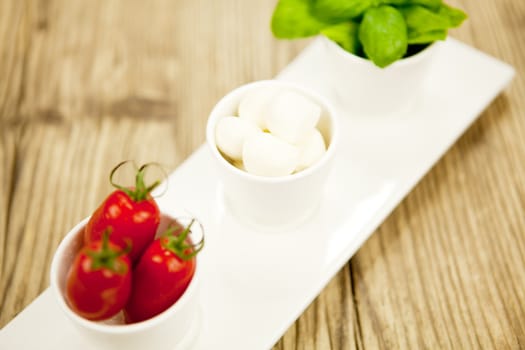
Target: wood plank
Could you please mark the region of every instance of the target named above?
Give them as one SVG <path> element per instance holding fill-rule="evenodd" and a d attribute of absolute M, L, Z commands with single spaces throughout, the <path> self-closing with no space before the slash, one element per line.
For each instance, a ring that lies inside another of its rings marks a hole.
<path fill-rule="evenodd" d="M 139 104 L 141 109 L 135 111 L 140 117 L 150 117 L 149 113 L 176 116 L 175 126 L 179 131 L 177 141 L 187 154 L 204 141 L 204 128 L 209 112 L 217 100 L 229 90 L 248 81 L 273 77 L 306 44 L 301 42 L 289 43 L 277 42 L 266 29 L 273 5 L 269 1 L 251 4 L 238 0 L 221 3 L 205 0 L 170 1 L 158 0 L 147 2 L 134 0 L 125 2 L 91 1 L 88 5 L 83 1 L 53 1 L 36 15 L 46 23 L 46 30 L 34 36 L 26 81 L 27 90 L 22 106 L 23 115 L 30 117 L 52 109 L 67 119 L 76 119 L 78 115 L 116 113 Z M 149 102 L 164 104 L 163 110 L 157 110 Z M 259 15 L 249 17 L 242 14 L 252 12 Z"/>
<path fill-rule="evenodd" d="M 282 338 L 274 347 L 275 350 L 294 349 L 357 349 L 360 339 L 359 331 L 357 327 L 352 287 L 351 283 L 349 266 L 347 264 L 332 280 L 325 288 L 324 290 L 308 308 L 292 327 L 286 332 Z"/>
<path fill-rule="evenodd" d="M 30 26 L 30 18 L 27 6 L 26 1 L 1 1 L 0 4 L 0 109 L 0 121 L 5 120 L 13 121 L 18 113 L 19 106 L 24 93 L 24 84 L 23 86 L 25 61 L 30 44 L 31 31 Z"/>
<path fill-rule="evenodd" d="M 2 282 L 6 280 L 5 276 L 6 270 L 6 266 L 5 251 L 9 248 L 7 236 L 8 232 L 9 218 L 8 214 L 12 205 L 12 192 L 13 184 L 16 174 L 16 145 L 15 147 L 16 131 L 4 128 L 0 128 L 0 164 L 2 171 L 0 171 L 0 252 L 2 253 L 0 256 L 0 291 L 3 290 L 2 286 Z"/>

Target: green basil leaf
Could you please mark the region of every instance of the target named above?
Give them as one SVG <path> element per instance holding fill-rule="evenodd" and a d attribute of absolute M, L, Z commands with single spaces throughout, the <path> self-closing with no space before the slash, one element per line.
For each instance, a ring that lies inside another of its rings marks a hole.
<path fill-rule="evenodd" d="M 466 13 L 459 9 L 455 8 L 452 7 L 445 4 L 442 4 L 439 9 L 438 13 L 441 17 L 446 18 L 449 22 L 449 27 L 453 27 L 454 28 L 460 26 L 464 20 L 468 17 Z"/>
<path fill-rule="evenodd" d="M 450 22 L 448 18 L 432 11 L 424 7 L 420 6 L 408 6 L 399 8 L 405 19 L 409 33 L 414 32 L 423 33 L 436 30 L 444 30 L 450 27 Z"/>
<path fill-rule="evenodd" d="M 390 6 L 382 6 L 368 9 L 365 13 L 359 29 L 359 37 L 365 53 L 378 67 L 385 67 L 403 57 L 406 52 L 408 44 L 407 39 L 407 29 L 404 17 L 399 11 Z"/>
<path fill-rule="evenodd" d="M 417 44 L 426 44 L 431 43 L 438 40 L 445 40 L 447 36 L 447 30 L 436 30 L 427 32 L 423 33 L 413 32 L 408 31 L 408 45 Z"/>
<path fill-rule="evenodd" d="M 408 34 L 408 44 L 417 44 L 430 43 L 437 40 L 443 40 L 446 38 L 448 29 L 460 25 L 466 17 L 466 14 L 462 11 L 448 6 L 443 3 L 436 11 L 432 11 L 427 8 L 420 6 L 410 6 L 400 7 L 399 9 L 405 18 L 407 24 Z"/>
<path fill-rule="evenodd" d="M 332 24 L 319 19 L 312 15 L 310 5 L 312 0 L 279 0 L 274 11 L 271 22 L 271 28 L 275 37 L 285 39 L 302 38 L 312 36 L 319 34 L 321 30 Z"/>
<path fill-rule="evenodd" d="M 318 17 L 330 21 L 349 20 L 360 16 L 369 8 L 376 5 L 377 0 L 313 0 L 312 6 L 313 12 Z"/>
<path fill-rule="evenodd" d="M 358 37 L 358 32 L 359 24 L 350 20 L 349 22 L 345 22 L 321 29 L 321 33 L 341 46 L 342 48 L 351 53 L 356 54 L 359 52 L 361 46 Z"/>
<path fill-rule="evenodd" d="M 378 0 L 380 5 L 381 4 L 397 6 L 403 6 L 418 5 L 426 7 L 430 9 L 437 10 L 440 6 L 442 4 L 442 0 Z"/>

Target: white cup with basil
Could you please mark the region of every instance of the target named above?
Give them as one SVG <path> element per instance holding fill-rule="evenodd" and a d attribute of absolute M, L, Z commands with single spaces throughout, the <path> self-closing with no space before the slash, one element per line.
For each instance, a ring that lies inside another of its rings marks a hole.
<path fill-rule="evenodd" d="M 458 27 L 467 17 L 465 13 L 444 3 L 440 0 L 280 0 L 274 11 L 271 24 L 273 34 L 279 39 L 294 39 L 321 35 L 325 52 L 324 61 L 326 74 L 325 79 L 330 88 L 335 102 L 346 111 L 356 115 L 387 115 L 404 112 L 410 109 L 425 90 L 429 70 L 439 51 L 440 42 L 447 38 L 448 29 Z"/>

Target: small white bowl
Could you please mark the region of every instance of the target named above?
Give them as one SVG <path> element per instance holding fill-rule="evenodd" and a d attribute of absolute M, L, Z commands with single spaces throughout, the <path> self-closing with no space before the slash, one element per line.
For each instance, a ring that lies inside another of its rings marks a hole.
<path fill-rule="evenodd" d="M 50 276 L 51 289 L 58 303 L 65 314 L 69 318 L 79 331 L 79 335 L 83 336 L 85 343 L 91 345 L 93 349 L 102 350 L 124 349 L 128 350 L 161 349 L 171 350 L 188 348 L 195 339 L 198 333 L 200 320 L 199 285 L 200 271 L 198 257 L 194 275 L 186 291 L 178 301 L 164 312 L 148 320 L 132 324 L 124 324 L 121 313 L 108 321 L 96 322 L 85 319 L 76 314 L 69 306 L 64 296 L 68 271 L 77 253 L 83 245 L 83 232 L 89 218 L 86 218 L 78 224 L 67 234 L 58 247 L 52 261 Z M 161 214 L 161 221 L 157 234 L 162 233 L 173 219 L 169 215 Z M 184 221 L 184 225 L 189 223 Z"/>
<path fill-rule="evenodd" d="M 223 188 L 224 196 L 227 204 L 234 216 L 256 228 L 287 228 L 296 226 L 303 222 L 315 212 L 321 202 L 325 183 L 329 175 L 339 140 L 339 131 L 338 118 L 334 109 L 330 103 L 321 96 L 296 84 L 275 80 L 265 80 L 247 84 L 237 88 L 229 93 L 220 100 L 213 109 L 208 119 L 206 134 L 208 144 L 212 152 Z M 314 165 L 297 173 L 279 177 L 265 177 L 251 174 L 234 166 L 223 157 L 216 144 L 215 137 L 216 125 L 221 118 L 230 115 L 237 115 L 237 109 L 242 98 L 248 93 L 256 89 L 264 89 L 270 87 L 274 87 L 298 92 L 319 105 L 323 111 L 317 126 L 324 138 L 327 146 L 327 151 Z"/>
<path fill-rule="evenodd" d="M 334 99 L 343 109 L 353 115 L 387 115 L 404 112 L 410 109 L 421 96 L 426 84 L 430 69 L 442 43 L 438 41 L 433 43 L 421 51 L 413 55 L 395 62 L 384 68 L 377 67 L 372 61 L 347 52 L 336 43 L 324 36 L 320 36 L 324 48 L 325 78 L 329 86 L 333 88 Z"/>

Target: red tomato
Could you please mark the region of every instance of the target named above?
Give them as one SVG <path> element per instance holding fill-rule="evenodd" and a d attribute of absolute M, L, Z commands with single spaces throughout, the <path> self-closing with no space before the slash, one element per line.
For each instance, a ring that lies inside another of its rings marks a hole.
<path fill-rule="evenodd" d="M 97 209 L 91 217 L 86 227 L 84 238 L 86 244 L 93 241 L 101 239 L 102 234 L 106 229 L 111 228 L 111 233 L 110 240 L 123 248 L 130 246 L 131 250 L 129 254 L 130 258 L 133 262 L 137 260 L 145 249 L 154 239 L 160 220 L 160 212 L 155 200 L 151 197 L 150 192 L 158 183 L 158 182 L 149 187 L 145 186 L 143 179 L 145 166 L 142 166 L 137 173 L 135 189 L 121 187 L 116 185 L 119 189 L 111 193 Z"/>
<path fill-rule="evenodd" d="M 187 288 L 194 274 L 196 266 L 195 256 L 202 248 L 204 244 L 203 240 L 194 247 L 188 237 L 191 226 L 193 222 L 181 233 L 182 228 L 176 225 L 169 228 L 166 235 L 154 241 L 145 251 L 134 270 L 132 292 L 125 310 L 126 322 L 131 323 L 143 321 L 159 314 L 167 309 L 179 299 Z M 175 235 L 176 230 L 180 235 Z"/>
<path fill-rule="evenodd" d="M 124 250 L 118 246 L 108 241 L 108 235 L 105 234 L 102 241 L 94 241 L 79 252 L 68 272 L 66 290 L 67 301 L 72 309 L 81 316 L 90 320 L 101 320 L 109 318 L 118 313 L 125 305 L 129 298 L 131 287 L 131 263 Z"/>

